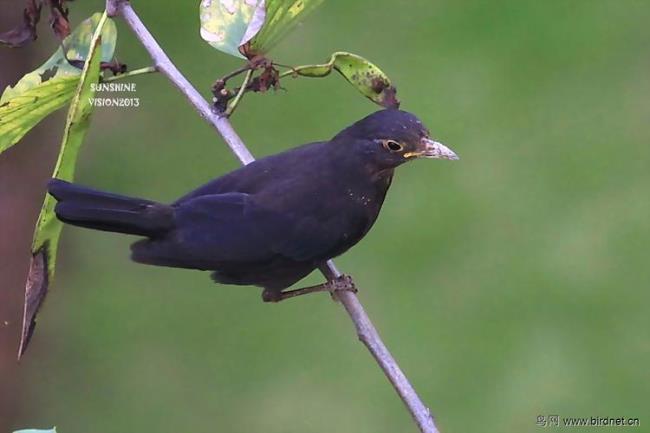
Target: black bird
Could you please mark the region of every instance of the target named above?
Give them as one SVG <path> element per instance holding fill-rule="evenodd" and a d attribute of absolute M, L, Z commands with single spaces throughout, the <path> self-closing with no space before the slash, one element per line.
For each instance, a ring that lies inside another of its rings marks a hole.
<path fill-rule="evenodd" d="M 218 283 L 264 287 L 263 300 L 276 302 L 306 292 L 342 288 L 331 282 L 305 289 L 282 291 L 310 273 L 326 261 L 343 253 L 362 239 L 376 220 L 393 177 L 394 169 L 405 162 L 419 158 L 458 159 L 454 152 L 430 138 L 429 132 L 414 114 L 394 109 L 388 109 L 373 113 L 340 132 L 329 141 L 316 142 L 260 159 L 209 182 L 169 205 L 95 190 L 56 179 L 50 180 L 49 193 L 58 200 L 55 211 L 60 220 L 69 224 L 99 230 L 145 236 L 131 246 L 133 261 L 146 264 L 213 271 L 212 278 Z"/>

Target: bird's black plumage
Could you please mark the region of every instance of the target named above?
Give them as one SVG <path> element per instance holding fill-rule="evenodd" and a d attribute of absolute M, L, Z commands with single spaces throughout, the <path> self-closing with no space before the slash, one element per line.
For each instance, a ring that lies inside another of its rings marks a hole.
<path fill-rule="evenodd" d="M 50 182 L 49 191 L 58 201 L 55 211 L 60 220 L 70 224 L 94 229 L 145 236 L 131 246 L 133 261 L 154 265 L 210 270 L 215 281 L 227 284 L 256 285 L 276 293 L 300 280 L 325 261 L 343 253 L 365 236 L 377 218 L 393 176 L 393 169 L 412 158 L 423 157 L 457 159 L 452 151 L 430 139 L 428 131 L 414 115 L 400 110 L 390 109 L 374 113 L 346 128 L 329 141 L 312 143 L 258 160 L 205 184 L 170 205 L 98 191 L 54 179 Z"/>

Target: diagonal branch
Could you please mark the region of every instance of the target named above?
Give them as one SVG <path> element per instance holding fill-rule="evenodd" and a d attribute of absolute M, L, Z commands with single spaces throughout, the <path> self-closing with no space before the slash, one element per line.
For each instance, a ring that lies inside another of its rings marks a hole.
<path fill-rule="evenodd" d="M 156 68 L 172 82 L 186 97 L 201 117 L 214 127 L 242 163 L 247 165 L 255 159 L 232 127 L 227 117 L 213 111 L 208 103 L 174 65 L 137 15 L 127 0 L 107 0 L 106 7 L 110 16 L 121 16 L 134 32 L 153 60 Z M 422 433 L 439 433 L 429 410 L 423 403 L 395 360 L 387 349 L 355 294 L 345 290 L 335 295 L 345 308 L 355 326 L 358 337 L 368 349 L 385 374 L 408 409 Z M 326 278 L 332 279 L 341 275 L 333 261 L 330 260 L 320 268 Z"/>

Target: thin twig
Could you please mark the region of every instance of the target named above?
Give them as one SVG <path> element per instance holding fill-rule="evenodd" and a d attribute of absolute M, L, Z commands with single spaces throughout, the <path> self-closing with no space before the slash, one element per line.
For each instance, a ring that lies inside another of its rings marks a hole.
<path fill-rule="evenodd" d="M 239 90 L 236 96 L 228 107 L 225 113 L 225 116 L 230 116 L 233 114 L 242 98 L 251 80 L 254 70 L 250 68 L 247 72 Z"/>
<path fill-rule="evenodd" d="M 203 118 L 215 128 L 243 164 L 251 163 L 254 158 L 232 127 L 227 117 L 212 111 L 209 105 L 205 100 L 173 64 L 126 0 L 107 0 L 107 10 L 114 15 L 121 15 L 134 32 L 152 58 L 159 71 L 163 73 L 186 97 Z M 348 291 L 337 293 L 338 300 L 342 303 L 354 324 L 359 338 L 367 347 L 407 407 L 422 433 L 439 433 L 428 408 L 424 405 L 412 386 L 382 341 L 355 294 Z M 320 270 L 330 280 L 341 275 L 331 259 Z"/>
<path fill-rule="evenodd" d="M 231 72 L 220 78 L 216 81 L 221 81 L 226 82 L 230 79 L 242 73 L 250 70 L 253 69 L 249 64 L 245 66 L 237 69 Z"/>

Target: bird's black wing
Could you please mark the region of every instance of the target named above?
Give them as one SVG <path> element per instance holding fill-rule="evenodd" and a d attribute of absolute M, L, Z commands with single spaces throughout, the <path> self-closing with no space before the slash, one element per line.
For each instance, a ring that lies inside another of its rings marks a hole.
<path fill-rule="evenodd" d="M 197 188 L 177 200 L 175 204 L 181 204 L 201 196 L 214 195 L 235 192 L 254 194 L 273 186 L 290 178 L 300 178 L 304 176 L 308 179 L 312 178 L 314 170 L 313 163 L 328 160 L 329 151 L 325 149 L 327 142 L 316 142 L 307 144 L 284 152 L 259 159 L 247 165 L 238 168 Z"/>
<path fill-rule="evenodd" d="M 318 221 L 315 217 L 289 213 L 281 213 L 267 209 L 255 203 L 253 196 L 243 193 L 227 193 L 223 194 L 198 196 L 176 205 L 176 228 L 173 234 L 165 239 L 145 241 L 134 245 L 134 261 L 170 266 L 193 267 L 204 269 L 214 269 L 222 263 L 258 263 L 275 259 L 279 256 L 300 262 L 320 261 L 329 258 L 331 253 L 336 250 L 340 239 L 331 236 L 331 227 L 336 221 Z"/>
<path fill-rule="evenodd" d="M 327 258 L 329 253 L 334 250 L 338 240 L 328 228 L 337 221 L 319 220 L 316 216 L 304 215 L 294 212 L 279 212 L 265 208 L 256 203 L 254 197 L 247 194 L 237 193 L 204 196 L 191 200 L 179 208 L 178 217 L 182 225 L 184 217 L 190 219 L 193 234 L 212 245 L 218 244 L 230 260 L 254 261 L 278 255 L 298 261 L 321 260 Z M 207 225 L 212 232 L 206 237 Z M 196 227 L 205 227 L 206 231 L 200 229 Z M 202 221 L 197 225 L 198 220 Z"/>

